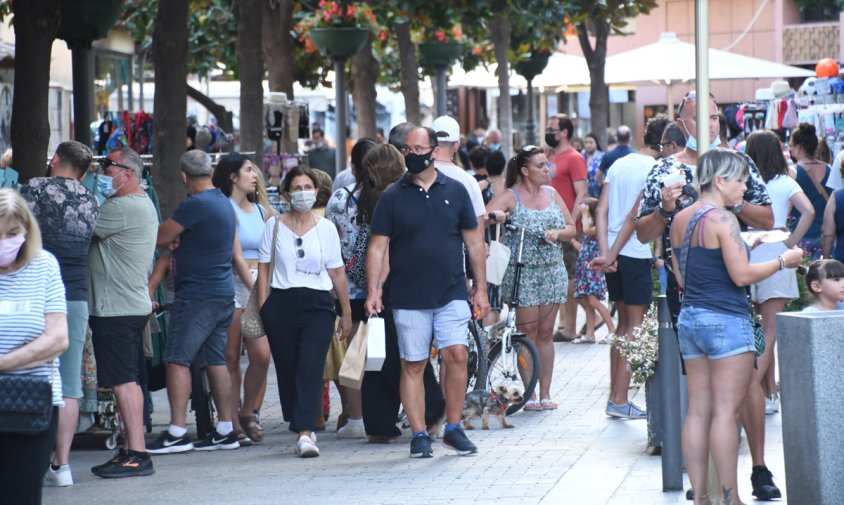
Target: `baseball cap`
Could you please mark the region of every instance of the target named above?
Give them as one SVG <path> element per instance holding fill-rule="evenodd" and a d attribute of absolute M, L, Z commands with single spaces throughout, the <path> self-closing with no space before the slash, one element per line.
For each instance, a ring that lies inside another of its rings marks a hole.
<path fill-rule="evenodd" d="M 460 127 L 456 120 L 451 117 L 445 115 L 437 118 L 432 123 L 431 127 L 437 134 L 438 140 L 446 142 L 460 142 Z"/>

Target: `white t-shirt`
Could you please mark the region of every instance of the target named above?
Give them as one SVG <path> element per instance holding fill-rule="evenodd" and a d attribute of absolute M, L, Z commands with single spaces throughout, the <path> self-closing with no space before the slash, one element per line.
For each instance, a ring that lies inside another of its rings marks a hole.
<path fill-rule="evenodd" d="M 304 288 L 327 291 L 332 289 L 333 285 L 327 269 L 343 267 L 340 242 L 337 230 L 333 223 L 321 217 L 316 217 L 317 224 L 302 237 L 297 237 L 283 222 L 279 222 L 277 239 L 274 252 L 276 256 L 270 286 L 277 289 Z M 266 222 L 259 250 L 259 263 L 271 263 L 271 244 L 276 218 L 272 218 Z M 297 245 L 297 238 L 301 238 L 301 245 Z M 299 250 L 303 251 L 302 258 L 299 257 Z"/>
<path fill-rule="evenodd" d="M 640 192 L 644 189 L 646 177 L 655 164 L 654 158 L 636 153 L 632 153 L 618 160 L 610 166 L 603 184 L 609 185 L 608 202 L 608 247 L 612 247 L 628 215 L 635 204 Z M 619 253 L 627 257 L 643 259 L 651 258 L 652 254 L 649 244 L 643 244 L 638 240 L 635 230 Z"/>
<path fill-rule="evenodd" d="M 454 165 L 439 161 L 435 161 L 435 168 L 448 177 L 460 182 L 467 190 L 470 196 L 471 202 L 476 216 L 482 216 L 486 214 L 482 194 L 478 183 L 473 176 L 461 168 Z"/>
<path fill-rule="evenodd" d="M 834 190 L 844 189 L 844 181 L 841 175 L 841 169 L 842 159 L 844 159 L 844 149 L 842 149 L 835 158 L 831 167 L 831 172 L 826 185 Z"/>
<path fill-rule="evenodd" d="M 774 216 L 774 228 L 784 228 L 791 206 L 790 198 L 795 194 L 803 191 L 799 184 L 787 174 L 782 174 L 776 176 L 765 184 L 769 195 Z"/>

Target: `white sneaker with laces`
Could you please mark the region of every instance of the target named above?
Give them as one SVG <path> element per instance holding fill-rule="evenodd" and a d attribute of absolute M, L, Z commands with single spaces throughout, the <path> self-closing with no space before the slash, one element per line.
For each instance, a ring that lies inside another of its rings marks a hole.
<path fill-rule="evenodd" d="M 316 437 L 311 437 L 307 435 L 301 435 L 296 444 L 295 453 L 302 458 L 319 457 L 319 450 L 316 444 Z"/>
<path fill-rule="evenodd" d="M 779 400 L 778 395 L 771 395 L 765 397 L 765 414 L 770 415 L 779 412 Z"/>
<path fill-rule="evenodd" d="M 366 438 L 366 432 L 362 420 L 350 420 L 348 423 L 337 431 L 337 437 L 343 439 Z"/>
<path fill-rule="evenodd" d="M 50 487 L 65 487 L 73 485 L 73 481 L 71 471 L 68 464 L 60 466 L 58 470 L 53 470 L 52 465 L 48 466 L 47 471 L 44 476 L 44 485 Z"/>

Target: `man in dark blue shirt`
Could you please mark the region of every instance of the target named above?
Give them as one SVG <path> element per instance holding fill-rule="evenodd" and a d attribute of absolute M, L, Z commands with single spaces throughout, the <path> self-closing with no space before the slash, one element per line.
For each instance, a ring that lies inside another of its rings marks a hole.
<path fill-rule="evenodd" d="M 444 381 L 447 421 L 443 442 L 463 456 L 478 450 L 467 438 L 460 424 L 465 393 L 467 350 L 467 326 L 471 316 L 463 262 L 463 244 L 467 249 L 476 284 L 472 294 L 475 319 L 482 319 L 489 309 L 485 275 L 485 246 L 468 192 L 460 183 L 441 174 L 432 161 L 437 149 L 437 135 L 429 128 L 416 128 L 408 134 L 403 151 L 408 173 L 381 194 L 371 222 L 372 235 L 367 256 L 368 299 L 365 306 L 369 315 L 383 310 L 381 280 L 385 254 L 389 248 L 390 298 L 398 336 L 400 355 L 402 360 L 401 395 L 413 433 L 410 457 L 432 457 L 431 438 L 425 429 L 423 372 L 428 359 L 432 334 L 446 366 Z"/>
<path fill-rule="evenodd" d="M 617 130 L 617 136 L 618 146 L 605 154 L 599 166 L 602 175 L 605 176 L 610 166 L 616 161 L 636 151 L 630 146 L 631 135 L 631 131 L 629 127 L 622 124 Z"/>
<path fill-rule="evenodd" d="M 213 170 L 210 157 L 202 151 L 192 150 L 183 155 L 180 162 L 183 181 L 190 195 L 159 228 L 157 246 L 168 246 L 179 237 L 179 246 L 175 254 L 176 296 L 170 310 L 169 336 L 164 355 L 167 371 L 167 389 L 171 410 L 171 425 L 147 450 L 154 454 L 174 453 L 192 450 L 237 449 L 239 443 L 232 426 L 234 403 L 230 376 L 225 364 L 227 332 L 234 310 L 234 287 L 232 273 L 232 260 L 235 241 L 236 218 L 228 198 L 211 183 Z M 218 416 L 217 428 L 205 439 L 194 444 L 186 432 L 186 411 L 191 389 L 190 366 L 195 365 L 204 369 L 210 380 Z"/>

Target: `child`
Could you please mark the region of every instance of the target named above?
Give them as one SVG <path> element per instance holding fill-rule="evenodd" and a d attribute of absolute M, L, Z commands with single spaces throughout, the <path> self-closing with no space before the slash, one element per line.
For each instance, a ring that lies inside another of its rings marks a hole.
<path fill-rule="evenodd" d="M 840 310 L 844 307 L 839 306 L 840 301 L 844 301 L 844 264 L 835 259 L 817 260 L 811 264 L 805 277 L 807 288 L 815 300 L 812 304 L 804 308 L 802 312 L 813 312 L 833 310 Z"/>
<path fill-rule="evenodd" d="M 599 255 L 598 243 L 595 238 L 596 230 L 593 216 L 598 203 L 597 198 L 589 197 L 584 199 L 579 205 L 583 235 L 583 239 L 578 256 L 575 275 L 574 297 L 578 298 L 586 313 L 586 333 L 573 340 L 573 344 L 595 343 L 595 310 L 599 313 L 606 324 L 610 334 L 615 333 L 615 328 L 610 313 L 602 301 L 606 295 L 607 288 L 604 273 L 588 269 L 588 263 Z"/>

